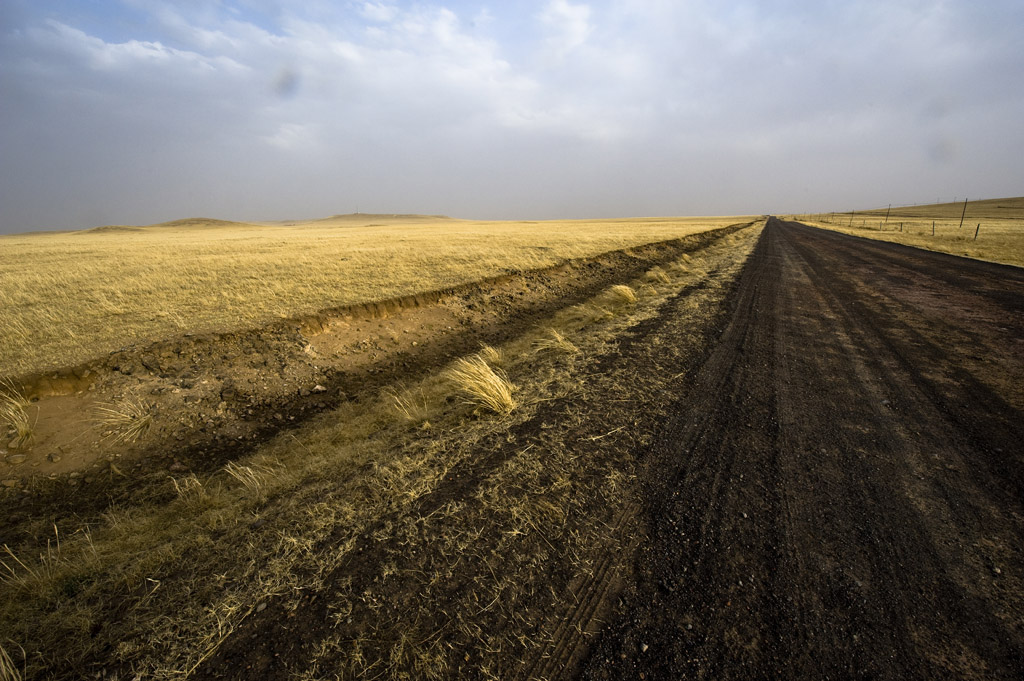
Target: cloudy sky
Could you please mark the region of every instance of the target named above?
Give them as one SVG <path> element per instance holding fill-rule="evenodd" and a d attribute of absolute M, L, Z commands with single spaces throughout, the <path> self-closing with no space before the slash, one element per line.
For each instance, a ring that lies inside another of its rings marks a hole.
<path fill-rule="evenodd" d="M 1024 195 L 1024 4 L 1019 0 L 566 0 L 279 1 L 263 0 L 0 0 L 0 232 L 148 223 L 198 215 L 238 220 L 308 218 L 351 212 L 418 212 L 470 218 L 538 218 L 787 212 Z"/>

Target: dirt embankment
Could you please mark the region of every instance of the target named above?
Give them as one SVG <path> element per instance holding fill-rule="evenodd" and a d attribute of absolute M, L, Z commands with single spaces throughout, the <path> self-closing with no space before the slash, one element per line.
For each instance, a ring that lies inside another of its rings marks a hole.
<path fill-rule="evenodd" d="M 594 295 L 599 290 L 731 234 L 743 224 L 729 228 L 573 261 L 549 269 L 508 274 L 473 284 L 375 303 L 328 310 L 249 331 L 183 337 L 142 347 L 128 347 L 79 367 L 22 378 L 19 382 L 33 402 L 28 409 L 36 432 L 27 447 L 13 442 L 0 451 L 0 471 L 9 510 L 0 529 L 6 542 L 16 540 L 15 529 L 24 517 L 40 511 L 56 514 L 82 511 L 92 504 L 126 503 L 171 472 L 208 471 L 245 454 L 272 435 L 360 395 L 403 380 L 412 380 L 457 357 L 521 332 L 551 312 Z M 122 437 L 117 423 L 98 424 L 98 415 L 127 410 L 140 405 L 151 425 L 135 442 Z"/>
<path fill-rule="evenodd" d="M 647 454 L 642 516 L 649 533 L 635 564 L 637 579 L 587 662 L 584 679 L 736 678 L 1017 679 L 1024 677 L 1024 407 L 1024 271 L 835 234 L 771 219 L 741 281 L 734 315 L 721 340 Z"/>

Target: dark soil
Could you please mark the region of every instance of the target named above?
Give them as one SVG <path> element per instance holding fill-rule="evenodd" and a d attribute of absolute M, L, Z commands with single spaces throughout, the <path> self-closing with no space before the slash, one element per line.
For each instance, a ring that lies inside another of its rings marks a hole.
<path fill-rule="evenodd" d="M 595 643 L 581 677 L 588 679 L 937 679 L 1024 679 L 1024 355 L 1024 270 L 856 238 L 771 219 L 742 277 L 731 322 L 685 396 L 646 454 L 641 516 L 648 533 L 635 559 L 635 582 L 625 593 L 614 620 Z"/>

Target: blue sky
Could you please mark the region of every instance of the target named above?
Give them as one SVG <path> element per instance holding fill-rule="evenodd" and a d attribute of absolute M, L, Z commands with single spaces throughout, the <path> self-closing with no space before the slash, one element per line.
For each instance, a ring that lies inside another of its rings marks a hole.
<path fill-rule="evenodd" d="M 900 0 L 835 2 L 694 0 L 479 2 L 276 2 L 272 0 L 132 0 L 93 2 L 4 0 L 0 7 L 0 232 L 148 223 L 199 215 L 238 220 L 302 218 L 357 211 L 440 213 L 469 218 L 540 218 L 784 212 L 860 208 L 896 203 L 1022 195 L 1024 84 L 1024 4 L 1018 1 Z"/>

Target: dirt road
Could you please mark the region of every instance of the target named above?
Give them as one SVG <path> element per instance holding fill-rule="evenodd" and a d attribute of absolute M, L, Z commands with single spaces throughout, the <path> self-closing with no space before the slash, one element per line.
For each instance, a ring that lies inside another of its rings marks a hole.
<path fill-rule="evenodd" d="M 1024 271 L 846 236 L 772 219 L 740 280 L 734 316 L 690 390 L 647 454 L 644 517 L 649 532 L 636 563 L 636 583 L 625 592 L 614 619 L 592 647 L 583 678 L 1024 679 Z"/>

